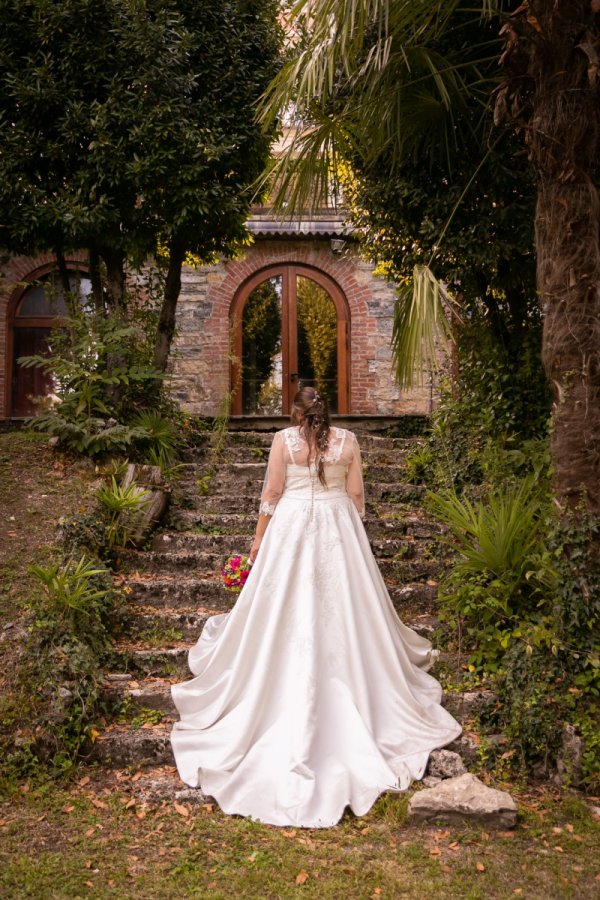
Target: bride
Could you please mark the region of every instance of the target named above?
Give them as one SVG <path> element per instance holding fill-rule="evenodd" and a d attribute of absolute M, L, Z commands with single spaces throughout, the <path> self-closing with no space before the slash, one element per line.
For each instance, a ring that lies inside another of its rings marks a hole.
<path fill-rule="evenodd" d="M 363 528 L 364 500 L 360 452 L 353 433 L 329 425 L 326 402 L 312 387 L 305 387 L 294 398 L 292 426 L 274 434 L 251 558 L 256 561 L 232 611 L 210 618 L 188 657 L 194 678 L 171 688 L 180 717 L 170 738 L 181 780 L 215 798 L 223 811 L 282 826 L 326 827 L 338 823 L 348 804 L 357 816 L 365 814 L 383 791 L 404 791 L 414 779 L 422 779 L 430 751 L 455 739 L 461 727 L 441 705 L 441 685 L 427 673 L 433 654 L 430 643 L 402 623 L 395 612 Z"/>

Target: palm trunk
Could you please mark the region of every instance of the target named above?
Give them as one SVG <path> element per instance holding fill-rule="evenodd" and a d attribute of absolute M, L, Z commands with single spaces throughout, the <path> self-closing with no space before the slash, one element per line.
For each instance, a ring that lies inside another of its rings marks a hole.
<path fill-rule="evenodd" d="M 543 362 L 554 396 L 551 447 L 556 498 L 563 508 L 574 508 L 583 500 L 589 512 L 600 513 L 600 203 L 594 181 L 599 149 L 599 98 L 596 50 L 600 36 L 599 5 L 595 0 L 531 0 L 519 8 L 505 29 L 507 49 L 504 59 L 509 79 L 499 101 L 503 109 L 519 110 L 513 118 L 525 133 L 530 160 L 540 176 L 536 214 L 536 235 L 538 287 L 544 310 Z"/>
<path fill-rule="evenodd" d="M 157 333 L 154 351 L 154 365 L 159 371 L 164 372 L 167 366 L 171 345 L 175 330 L 176 318 L 176 308 L 181 288 L 181 271 L 186 251 L 184 245 L 179 243 L 173 243 L 170 249 L 169 263 L 165 285 L 161 310 L 157 329 Z"/>

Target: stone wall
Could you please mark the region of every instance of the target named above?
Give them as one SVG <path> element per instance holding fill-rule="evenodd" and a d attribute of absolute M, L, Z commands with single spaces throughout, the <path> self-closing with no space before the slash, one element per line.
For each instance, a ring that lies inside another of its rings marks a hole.
<path fill-rule="evenodd" d="M 393 378 L 390 345 L 395 297 L 394 288 L 374 275 L 372 266 L 360 258 L 348 242 L 342 254 L 332 253 L 329 238 L 272 239 L 259 237 L 242 258 L 199 269 L 184 268 L 177 318 L 177 334 L 170 366 L 173 394 L 187 411 L 200 415 L 215 415 L 228 391 L 230 378 L 229 337 L 231 308 L 237 293 L 254 273 L 273 265 L 301 264 L 324 272 L 338 285 L 347 302 L 350 314 L 350 413 L 362 415 L 428 414 L 432 406 L 432 390 L 429 384 L 407 393 L 400 391 Z M 12 312 L 20 292 L 19 283 L 39 275 L 52 265 L 52 256 L 12 257 L 2 269 L 0 287 L 0 419 L 9 415 L 9 394 L 12 366 L 8 328 Z"/>

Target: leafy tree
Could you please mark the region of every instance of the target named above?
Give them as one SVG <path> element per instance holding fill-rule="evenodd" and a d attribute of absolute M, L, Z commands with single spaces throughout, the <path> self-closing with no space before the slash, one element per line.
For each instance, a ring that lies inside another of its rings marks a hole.
<path fill-rule="evenodd" d="M 589 512 L 600 513 L 600 236 L 598 225 L 597 159 L 600 136 L 596 47 L 600 36 L 600 4 L 595 0 L 528 0 L 524 3 L 499 3 L 500 12 L 514 10 L 502 28 L 504 47 L 500 80 L 487 81 L 480 69 L 481 60 L 502 50 L 494 42 L 486 48 L 487 26 L 482 25 L 482 53 L 464 53 L 459 39 L 443 54 L 438 48 L 441 35 L 453 35 L 456 14 L 466 15 L 469 6 L 459 0 L 434 3 L 425 0 L 391 3 L 386 0 L 308 0 L 297 7 L 308 25 L 297 52 L 270 89 L 265 119 L 292 102 L 303 127 L 281 165 L 290 200 L 299 204 L 316 178 L 323 189 L 340 155 L 351 161 L 356 154 L 366 165 L 387 158 L 392 173 L 418 154 L 434 163 L 453 146 L 462 147 L 474 139 L 473 130 L 457 128 L 456 110 L 480 101 L 484 112 L 496 87 L 496 120 L 509 123 L 525 145 L 537 191 L 535 230 L 538 290 L 545 313 L 543 357 L 554 400 L 552 451 L 555 491 L 559 504 L 577 509 L 582 496 Z M 427 307 L 431 321 L 441 310 L 436 291 L 420 291 L 401 324 L 414 337 L 422 327 L 419 314 Z M 497 16 L 488 0 L 482 0 L 479 11 L 486 16 Z M 522 167 L 522 155 L 514 155 L 514 166 Z M 296 177 L 302 171 L 312 179 Z"/>
<path fill-rule="evenodd" d="M 205 258 L 216 252 L 229 253 L 245 236 L 244 224 L 250 201 L 249 186 L 265 166 L 270 139 L 254 123 L 254 104 L 278 65 L 279 36 L 275 0 L 165 0 L 64 0 L 0 0 L 0 198 L 5 212 L 0 243 L 13 253 L 52 249 L 61 263 L 68 249 L 87 247 L 96 303 L 117 309 L 127 303 L 125 270 L 165 246 L 163 297 L 154 356 L 157 367 L 165 367 L 173 332 L 182 265 L 188 251 Z"/>

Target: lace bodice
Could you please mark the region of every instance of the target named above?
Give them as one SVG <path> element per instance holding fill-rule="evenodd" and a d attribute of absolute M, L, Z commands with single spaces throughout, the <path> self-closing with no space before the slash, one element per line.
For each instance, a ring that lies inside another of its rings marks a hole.
<path fill-rule="evenodd" d="M 319 495 L 325 497 L 345 491 L 354 503 L 360 515 L 364 515 L 364 492 L 360 451 L 355 435 L 345 429 L 334 427 L 330 428 L 328 448 L 323 458 L 327 488 L 323 487 L 317 478 L 315 462 L 310 459 L 310 449 L 298 426 L 293 426 L 275 434 L 271 448 L 266 476 L 261 498 L 260 513 L 267 515 L 272 515 L 281 496 L 286 492 L 298 494 L 304 490 L 310 491 L 311 496 Z"/>

